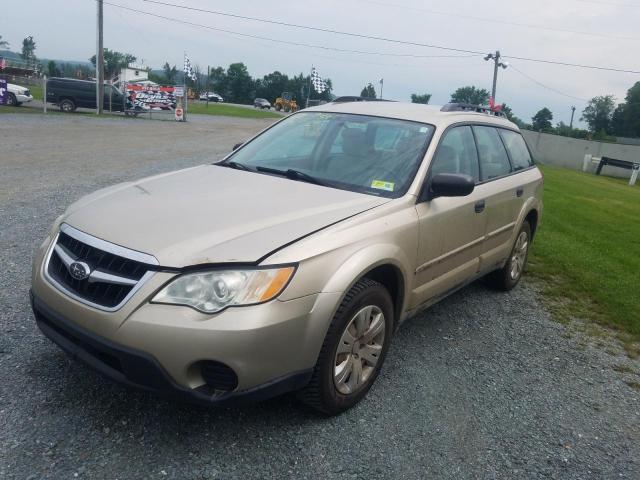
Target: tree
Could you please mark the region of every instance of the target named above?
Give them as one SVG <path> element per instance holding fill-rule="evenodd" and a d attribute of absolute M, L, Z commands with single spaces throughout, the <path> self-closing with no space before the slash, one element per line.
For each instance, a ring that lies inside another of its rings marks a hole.
<path fill-rule="evenodd" d="M 418 94 L 415 93 L 411 94 L 411 102 L 414 103 L 424 104 L 428 104 L 432 95 L 427 93 L 423 94 Z"/>
<path fill-rule="evenodd" d="M 217 67 L 210 70 L 210 74 L 209 77 L 210 81 L 210 85 L 215 92 L 219 93 L 226 92 L 227 77 L 225 69 L 222 67 Z"/>
<path fill-rule="evenodd" d="M 553 114 L 548 108 L 544 107 L 536 113 L 532 119 L 532 129 L 539 131 L 548 132 L 552 130 L 552 125 L 551 121 L 553 118 Z"/>
<path fill-rule="evenodd" d="M 489 92 L 485 89 L 480 89 L 473 86 L 465 86 L 457 89 L 451 96 L 450 103 L 466 103 L 476 105 L 486 105 L 489 101 Z"/>
<path fill-rule="evenodd" d="M 510 107 L 505 103 L 503 103 L 501 109 L 501 110 L 505 115 L 508 120 L 514 123 L 520 128 L 525 128 L 525 122 L 513 114 L 511 107 Z"/>
<path fill-rule="evenodd" d="M 167 61 L 164 65 L 163 67 L 163 71 L 165 78 L 167 84 L 171 85 L 175 83 L 176 82 L 177 72 L 177 67 L 174 65 L 172 68 Z"/>
<path fill-rule="evenodd" d="M 604 96 L 598 96 L 591 99 L 582 113 L 581 120 L 586 121 L 589 126 L 589 130 L 593 133 L 605 132 L 606 134 L 611 133 L 611 124 L 613 115 L 615 108 L 615 101 L 613 95 L 606 95 Z"/>
<path fill-rule="evenodd" d="M 361 92 L 360 96 L 366 98 L 373 98 L 373 99 L 377 98 L 376 96 L 376 92 L 374 86 L 370 83 L 366 86 L 365 86 Z"/>
<path fill-rule="evenodd" d="M 225 99 L 232 103 L 238 103 L 249 104 L 253 102 L 254 88 L 254 82 L 252 78 L 249 74 L 246 65 L 243 63 L 233 63 L 228 68 L 226 73 L 227 81 L 225 96 Z"/>
<path fill-rule="evenodd" d="M 0 35 L 0 48 L 8 48 L 9 46 L 9 42 L 5 40 L 2 39 L 2 35 Z"/>
<path fill-rule="evenodd" d="M 273 103 L 283 92 L 288 90 L 290 80 L 288 76 L 278 71 L 275 71 L 256 81 L 256 97 L 264 98 Z"/>
<path fill-rule="evenodd" d="M 636 82 L 627 92 L 624 103 L 619 104 L 613 113 L 611 121 L 611 130 L 616 135 L 630 137 L 640 137 L 640 82 Z"/>
<path fill-rule="evenodd" d="M 23 39 L 22 50 L 21 56 L 24 61 L 29 62 L 34 62 L 36 59 L 35 54 L 36 44 L 32 36 L 29 36 Z"/>
<path fill-rule="evenodd" d="M 49 77 L 57 77 L 61 75 L 60 69 L 57 66 L 55 61 L 54 60 L 50 60 L 47 65 L 47 73 Z"/>
<path fill-rule="evenodd" d="M 104 69 L 105 79 L 110 79 L 114 77 L 119 73 L 121 69 L 136 61 L 136 57 L 131 54 L 118 52 L 104 48 Z M 95 66 L 96 64 L 96 55 L 93 55 L 90 59 L 91 63 Z"/>

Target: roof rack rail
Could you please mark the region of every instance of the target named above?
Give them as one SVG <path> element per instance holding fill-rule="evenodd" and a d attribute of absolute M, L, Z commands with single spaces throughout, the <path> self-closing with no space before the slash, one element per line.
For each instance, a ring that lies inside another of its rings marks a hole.
<path fill-rule="evenodd" d="M 463 111 L 481 113 L 502 117 L 506 117 L 505 112 L 492 110 L 490 106 L 485 106 L 477 105 L 466 103 L 448 103 L 441 108 L 441 112 L 448 112 Z"/>
<path fill-rule="evenodd" d="M 382 101 L 387 102 L 391 100 L 372 98 L 368 97 L 354 96 L 340 96 L 331 101 L 334 103 L 358 102 L 370 101 L 377 102 Z"/>

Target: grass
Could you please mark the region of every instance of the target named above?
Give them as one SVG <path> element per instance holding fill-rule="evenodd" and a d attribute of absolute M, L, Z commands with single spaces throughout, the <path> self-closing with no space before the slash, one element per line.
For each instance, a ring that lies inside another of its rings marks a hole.
<path fill-rule="evenodd" d="M 36 85 L 29 85 L 31 86 L 27 86 L 35 100 L 42 100 L 43 98 L 43 90 L 42 86 Z"/>
<path fill-rule="evenodd" d="M 597 321 L 620 331 L 630 353 L 638 354 L 636 342 L 640 340 L 640 200 L 640 187 L 628 187 L 628 180 L 605 177 L 544 165 L 544 208 L 542 220 L 530 258 L 530 271 L 543 281 L 543 292 L 550 300 L 551 311 L 560 321 L 578 317 Z"/>
<path fill-rule="evenodd" d="M 206 103 L 199 103 L 193 102 L 188 105 L 188 113 L 197 114 L 203 114 L 225 116 L 248 118 L 281 118 L 281 115 L 274 112 L 251 108 L 247 108 L 225 104 L 211 103 L 207 107 Z"/>

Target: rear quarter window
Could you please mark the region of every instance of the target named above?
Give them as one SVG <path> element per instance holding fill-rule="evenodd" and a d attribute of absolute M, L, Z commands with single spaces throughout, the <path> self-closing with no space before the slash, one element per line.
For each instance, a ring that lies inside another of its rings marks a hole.
<path fill-rule="evenodd" d="M 502 137 L 506 148 L 509 153 L 514 170 L 519 170 L 527 168 L 533 165 L 533 161 L 530 154 L 524 139 L 520 133 L 502 129 L 500 129 L 500 134 Z"/>

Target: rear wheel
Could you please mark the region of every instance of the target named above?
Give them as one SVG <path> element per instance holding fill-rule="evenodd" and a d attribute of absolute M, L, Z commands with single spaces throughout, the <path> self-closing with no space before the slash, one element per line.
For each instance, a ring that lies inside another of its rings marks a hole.
<path fill-rule="evenodd" d="M 71 112 L 75 111 L 76 107 L 75 103 L 70 99 L 64 99 L 60 102 L 59 106 L 60 110 L 64 112 Z"/>
<path fill-rule="evenodd" d="M 491 273 L 487 278 L 490 284 L 496 288 L 507 291 L 515 287 L 521 279 L 526 263 L 531 242 L 531 227 L 526 220 L 521 227 L 508 260 L 503 268 Z"/>
<path fill-rule="evenodd" d="M 358 281 L 348 293 L 335 314 L 326 336 L 310 382 L 298 395 L 303 402 L 321 412 L 330 415 L 338 414 L 352 407 L 364 397 L 379 374 L 388 349 L 393 328 L 393 306 L 391 298 L 386 288 L 377 282 L 366 278 Z"/>

